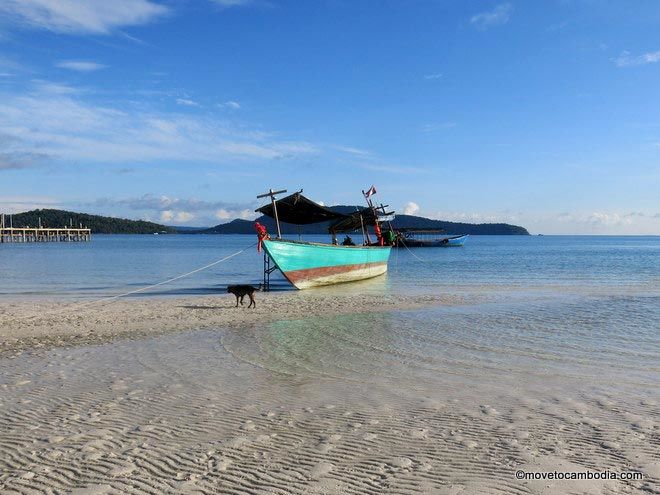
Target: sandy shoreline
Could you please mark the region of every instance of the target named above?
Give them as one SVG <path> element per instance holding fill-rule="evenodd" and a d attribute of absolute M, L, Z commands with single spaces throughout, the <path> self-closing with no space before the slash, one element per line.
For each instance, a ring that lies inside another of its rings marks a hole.
<path fill-rule="evenodd" d="M 291 342 L 286 351 L 278 323 L 267 329 L 181 332 L 96 346 L 61 348 L 0 361 L 0 493 L 144 494 L 148 493 L 325 494 L 430 494 L 453 495 L 502 494 L 558 495 L 568 493 L 596 495 L 657 493 L 660 470 L 657 421 L 659 405 L 651 399 L 627 401 L 615 395 L 584 394 L 573 389 L 553 391 L 542 389 L 534 397 L 519 389 L 490 388 L 473 379 L 454 384 L 445 376 L 426 384 L 363 374 L 360 381 L 333 378 L 310 363 L 331 358 L 337 371 L 356 363 L 355 359 L 334 357 L 319 339 L 320 350 L 306 345 L 306 340 Z M 643 473 L 643 480 L 542 481 L 516 479 L 517 469 L 531 473 L 631 471 Z M 286 361 L 291 367 L 275 371 L 273 359 Z M 252 341 L 255 331 L 263 337 L 256 345 Z"/>
<path fill-rule="evenodd" d="M 176 331 L 214 329 L 230 327 L 247 327 L 274 321 L 294 319 L 312 316 L 376 312 L 411 309 L 440 305 L 458 305 L 465 299 L 459 296 L 439 295 L 404 295 L 344 294 L 295 291 L 291 292 L 257 293 L 257 309 L 247 309 L 247 305 L 236 308 L 234 295 L 204 296 L 173 298 L 133 298 L 94 303 L 66 301 L 36 300 L 0 302 L 0 355 L 11 356 L 26 350 L 62 346 L 102 343 L 118 339 L 161 334 Z"/>
<path fill-rule="evenodd" d="M 552 326 L 538 325 L 535 316 L 557 302 L 531 299 L 513 305 L 475 304 L 491 301 L 484 296 L 371 294 L 357 291 L 260 292 L 256 310 L 236 307 L 233 295 L 123 299 L 92 304 L 72 301 L 3 301 L 0 311 L 0 493 L 145 494 L 149 493 L 322 494 L 430 494 L 453 495 L 500 494 L 560 495 L 566 493 L 597 495 L 660 493 L 660 412 L 652 356 L 637 358 L 641 371 L 629 364 L 612 368 L 629 374 L 628 381 L 573 359 L 573 355 L 553 351 Z M 644 476 L 636 480 L 517 480 L 517 470 L 533 473 L 635 472 Z M 506 330 L 517 325 L 522 331 L 506 339 Z"/>

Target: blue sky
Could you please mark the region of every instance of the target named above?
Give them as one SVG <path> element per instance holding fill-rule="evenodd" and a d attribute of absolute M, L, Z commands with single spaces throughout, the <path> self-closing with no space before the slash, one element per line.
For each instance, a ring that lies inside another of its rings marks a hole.
<path fill-rule="evenodd" d="M 517 1 L 403 0 L 396 1 L 170 0 L 115 0 L 108 2 L 65 0 L 4 0 L 0 5 L 0 211 L 13 212 L 38 207 L 54 207 L 185 225 L 214 225 L 237 217 L 252 218 L 256 195 L 270 188 L 303 188 L 308 195 L 327 204 L 360 204 L 360 190 L 376 183 L 381 199 L 401 211 L 456 221 L 516 223 L 540 233 L 660 234 L 660 4 L 656 1 L 577 0 Z"/>

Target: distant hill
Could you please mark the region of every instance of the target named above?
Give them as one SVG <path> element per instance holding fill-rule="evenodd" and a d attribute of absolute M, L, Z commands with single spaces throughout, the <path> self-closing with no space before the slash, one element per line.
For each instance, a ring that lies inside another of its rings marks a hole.
<path fill-rule="evenodd" d="M 424 217 L 411 215 L 397 214 L 395 219 L 392 223 L 394 228 L 403 228 L 408 227 L 442 229 L 448 234 L 497 235 L 529 235 L 528 231 L 523 227 L 502 223 L 472 224 L 429 219 Z M 254 234 L 254 221 L 236 219 L 230 222 L 206 229 L 196 231 L 196 233 L 215 234 Z M 282 234 L 323 234 L 328 233 L 328 222 L 298 226 L 281 222 Z M 256 220 L 266 226 L 270 233 L 276 232 L 275 221 L 269 217 L 261 216 Z M 356 211 L 357 206 L 338 205 L 329 208 L 335 211 L 347 214 Z"/>
<path fill-rule="evenodd" d="M 54 209 L 39 209 L 12 215 L 13 227 L 38 227 L 40 218 L 42 227 L 62 228 L 71 224 L 75 227 L 83 226 L 91 229 L 92 233 L 113 234 L 142 234 L 165 233 L 177 233 L 175 228 L 147 221 L 123 219 Z M 4 223 L 8 225 L 7 215 Z"/>

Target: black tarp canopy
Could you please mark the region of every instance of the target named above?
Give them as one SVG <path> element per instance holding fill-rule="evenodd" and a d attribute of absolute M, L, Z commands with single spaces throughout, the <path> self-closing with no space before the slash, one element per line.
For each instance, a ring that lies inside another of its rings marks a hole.
<path fill-rule="evenodd" d="M 362 227 L 373 226 L 377 220 L 380 222 L 384 221 L 383 218 L 390 218 L 394 212 L 385 212 L 382 216 L 373 211 L 372 209 L 365 208 L 348 215 L 329 226 L 329 231 L 332 233 L 343 233 L 350 232 L 362 229 Z"/>
<path fill-rule="evenodd" d="M 332 233 L 344 233 L 359 230 L 364 226 L 373 225 L 376 217 L 373 211 L 369 209 L 362 209 L 344 217 L 329 226 L 329 231 Z"/>
<path fill-rule="evenodd" d="M 279 220 L 286 223 L 298 225 L 303 225 L 330 221 L 334 221 L 347 218 L 347 216 L 333 211 L 303 196 L 300 192 L 297 192 L 276 201 L 276 206 Z M 268 204 L 259 208 L 255 211 L 272 218 L 275 217 L 272 204 Z"/>

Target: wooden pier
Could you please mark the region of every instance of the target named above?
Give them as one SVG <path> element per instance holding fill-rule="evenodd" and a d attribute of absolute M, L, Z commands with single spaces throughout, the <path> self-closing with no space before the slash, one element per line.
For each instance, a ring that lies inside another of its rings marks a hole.
<path fill-rule="evenodd" d="M 87 228 L 33 228 L 4 228 L 0 229 L 0 243 L 47 242 L 82 242 L 91 240 L 91 230 Z"/>
<path fill-rule="evenodd" d="M 31 227 L 13 227 L 13 224 L 6 228 L 5 216 L 3 213 L 0 217 L 0 243 L 17 243 L 40 242 L 83 242 L 91 240 L 91 229 L 80 226 L 80 228 L 68 227 L 57 228 Z"/>

